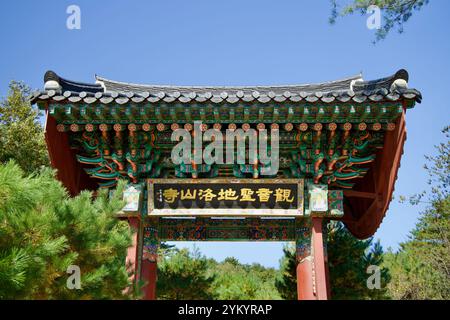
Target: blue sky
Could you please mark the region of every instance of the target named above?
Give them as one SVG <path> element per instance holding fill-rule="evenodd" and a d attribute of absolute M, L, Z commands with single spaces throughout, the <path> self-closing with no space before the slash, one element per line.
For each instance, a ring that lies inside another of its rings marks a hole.
<path fill-rule="evenodd" d="M 9 80 L 23 80 L 33 88 L 42 88 L 44 71 L 52 69 L 65 78 L 93 83 L 95 73 L 111 79 L 140 83 L 198 85 L 291 84 L 332 80 L 361 72 L 369 80 L 390 75 L 404 67 L 410 74 L 410 86 L 419 89 L 424 97 L 423 103 L 407 113 L 408 136 L 396 186 L 395 195 L 410 195 L 426 188 L 426 174 L 422 168 L 425 154 L 434 154 L 433 146 L 443 139 L 440 129 L 449 124 L 450 112 L 448 94 L 450 90 L 450 31 L 448 17 L 450 1 L 436 0 L 412 17 L 403 34 L 391 33 L 385 41 L 373 45 L 374 31 L 367 29 L 365 16 L 356 15 L 339 20 L 335 26 L 328 25 L 330 1 L 268 0 L 225 1 L 195 0 L 124 1 L 114 0 L 2 1 L 0 12 L 0 97 L 6 94 Z M 232 255 L 244 262 L 256 262 L 276 267 L 282 254 L 282 243 L 196 243 L 202 252 L 219 260 Z M 397 248 L 399 243 L 407 239 L 408 232 L 413 228 L 421 208 L 398 203 L 395 199 L 375 237 L 380 239 L 384 247 Z M 66 8 L 73 3 L 81 8 L 81 30 L 67 30 L 66 25 Z"/>

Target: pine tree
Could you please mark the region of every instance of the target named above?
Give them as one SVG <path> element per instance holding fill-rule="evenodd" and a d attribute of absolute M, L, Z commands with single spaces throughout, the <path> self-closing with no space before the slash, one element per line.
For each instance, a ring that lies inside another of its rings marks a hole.
<path fill-rule="evenodd" d="M 383 251 L 379 242 L 373 243 L 373 239 L 363 240 L 357 240 L 342 224 L 333 222 L 328 224 L 328 254 L 331 294 L 331 298 L 339 300 L 348 299 L 386 299 L 387 285 L 390 279 L 388 268 L 382 268 L 383 256 Z M 367 284 L 367 279 L 369 278 L 368 269 L 369 266 L 376 266 L 380 267 L 380 288 L 370 289 Z"/>
<path fill-rule="evenodd" d="M 208 259 L 202 255 L 197 249 L 190 251 L 186 249 L 178 249 L 170 248 L 169 250 L 165 250 L 163 259 L 158 265 L 158 272 L 157 293 L 159 298 L 166 299 L 191 299 L 196 300 L 207 299 L 230 300 L 266 300 L 281 299 L 275 287 L 275 280 L 276 270 L 272 268 L 267 268 L 259 264 L 241 264 L 235 257 L 228 257 L 222 262 L 218 262 L 213 259 Z"/>
<path fill-rule="evenodd" d="M 0 102 L 0 163 L 4 163 L 12 159 L 27 173 L 31 173 L 41 167 L 49 164 L 48 155 L 45 144 L 43 129 L 39 121 L 39 114 L 38 110 L 32 107 L 29 100 L 30 90 L 24 83 L 11 81 L 9 88 L 9 93 L 7 97 Z"/>
<path fill-rule="evenodd" d="M 391 30 L 397 28 L 398 33 L 403 33 L 404 29 L 404 26 L 414 13 L 420 10 L 429 3 L 429 0 L 354 0 L 344 3 L 338 0 L 330 0 L 332 8 L 331 16 L 329 20 L 331 24 L 334 24 L 339 16 L 346 16 L 355 13 L 359 13 L 363 15 L 367 14 L 369 7 L 374 5 L 383 11 L 383 17 L 380 28 L 376 30 L 375 42 L 385 39 Z M 341 4 L 343 4 L 342 8 L 339 8 Z"/>
<path fill-rule="evenodd" d="M 128 224 L 117 219 L 114 214 L 124 206 L 120 196 L 124 185 L 123 181 L 110 200 L 106 191 L 100 191 L 94 199 L 91 192 L 82 192 L 78 197 L 70 198 L 60 182 L 55 180 L 54 172 L 49 169 L 44 169 L 39 173 L 28 176 L 13 161 L 0 166 L 0 243 L 0 299 L 103 299 L 128 298 L 122 291 L 129 286 L 129 275 L 126 270 L 125 261 L 127 249 L 131 244 L 131 236 Z M 81 290 L 69 289 L 67 285 L 69 266 L 79 266 L 81 273 Z"/>
<path fill-rule="evenodd" d="M 450 138 L 450 130 L 448 126 L 443 131 L 448 141 L 437 146 L 438 156 L 426 157 L 428 164 L 424 166 L 429 175 L 429 184 L 432 192 L 424 192 L 411 198 L 410 203 L 415 204 L 423 202 L 428 204 L 428 208 L 422 213 L 417 224 L 411 233 L 408 241 L 402 243 L 399 253 L 392 253 L 385 264 L 392 270 L 393 280 L 389 288 L 391 295 L 397 299 L 450 299 Z"/>
<path fill-rule="evenodd" d="M 286 300 L 297 300 L 297 283 L 296 266 L 297 268 L 295 246 L 286 245 L 283 249 L 283 256 L 280 262 L 280 270 L 276 276 L 275 285 L 282 298 Z"/>
<path fill-rule="evenodd" d="M 203 299 L 212 299 L 213 297 L 211 289 L 211 285 L 214 280 L 214 276 L 208 273 L 208 261 L 198 250 L 190 251 L 187 249 L 171 249 L 166 251 L 162 259 L 158 264 L 158 277 L 157 288 L 158 298 L 163 299 L 175 300 L 186 299 L 190 300 Z"/>

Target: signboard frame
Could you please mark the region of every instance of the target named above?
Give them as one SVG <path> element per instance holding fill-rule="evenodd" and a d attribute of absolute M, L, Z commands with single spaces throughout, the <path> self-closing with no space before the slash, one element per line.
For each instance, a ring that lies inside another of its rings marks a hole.
<path fill-rule="evenodd" d="M 220 178 L 218 179 L 147 179 L 148 191 L 148 216 L 161 217 L 193 217 L 197 216 L 214 217 L 304 217 L 304 179 L 248 179 L 226 178 Z M 169 208 L 159 209 L 155 208 L 154 193 L 154 185 L 156 184 L 209 184 L 221 184 L 225 188 L 233 184 L 237 185 L 241 184 L 246 185 L 271 184 L 278 185 L 297 184 L 297 207 L 292 209 L 268 208 L 179 208 L 175 209 Z"/>

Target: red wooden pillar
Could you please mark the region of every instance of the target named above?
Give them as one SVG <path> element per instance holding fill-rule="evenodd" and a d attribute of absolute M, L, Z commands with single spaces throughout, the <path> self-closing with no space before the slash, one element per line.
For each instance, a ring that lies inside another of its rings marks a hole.
<path fill-rule="evenodd" d="M 143 288 L 143 300 L 156 300 L 157 269 L 158 249 L 160 244 L 158 234 L 158 220 L 151 220 L 148 225 L 144 228 L 144 240 L 142 261 L 141 272 L 141 279 L 145 284 Z"/>
<path fill-rule="evenodd" d="M 297 274 L 297 294 L 299 300 L 315 300 L 314 289 L 313 262 L 311 252 L 311 232 L 312 228 L 310 219 L 300 219 L 296 221 L 296 254 L 297 266 L 296 270 Z"/>
<path fill-rule="evenodd" d="M 308 256 L 297 264 L 297 286 L 298 300 L 315 300 L 316 298 L 314 294 L 314 285 L 313 268 L 312 257 Z"/>
<path fill-rule="evenodd" d="M 327 288 L 327 299 L 331 299 L 331 290 L 330 279 L 329 270 L 328 257 L 327 232 L 326 227 L 327 229 L 327 225 L 326 223 L 323 225 L 325 230 L 324 229 L 323 235 L 324 233 L 324 250 L 325 268 L 325 272 Z"/>
<path fill-rule="evenodd" d="M 322 226 L 323 226 L 323 218 L 312 218 L 313 226 L 312 234 L 313 256 L 315 276 L 316 288 L 316 296 L 318 300 L 328 300 L 328 285 L 327 281 L 325 260 L 324 249 L 324 243 Z"/>
<path fill-rule="evenodd" d="M 146 259 L 142 261 L 142 265 L 141 278 L 145 283 L 143 290 L 143 295 L 144 293 L 143 300 L 156 300 L 156 294 L 157 272 L 157 261 L 150 261 Z"/>
<path fill-rule="evenodd" d="M 305 219 L 299 221 L 296 230 L 297 272 L 297 291 L 299 300 L 324 300 L 328 299 L 328 286 L 325 261 L 324 248 L 322 229 L 322 218 L 312 218 L 311 220 Z"/>

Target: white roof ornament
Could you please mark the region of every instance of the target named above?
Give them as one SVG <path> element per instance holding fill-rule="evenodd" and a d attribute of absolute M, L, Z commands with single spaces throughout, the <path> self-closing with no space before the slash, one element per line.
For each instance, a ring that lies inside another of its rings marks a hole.
<path fill-rule="evenodd" d="M 353 92 L 354 92 L 354 88 L 353 90 L 355 84 L 357 83 L 361 83 L 365 81 L 361 78 L 360 79 L 352 80 L 350 84 L 350 91 Z"/>
<path fill-rule="evenodd" d="M 396 79 L 392 84 L 390 88 L 390 90 L 391 92 L 397 90 L 395 89 L 399 89 L 403 90 L 408 89 L 408 82 L 406 80 L 402 79 Z"/>
<path fill-rule="evenodd" d="M 59 81 L 53 80 L 49 80 L 45 82 L 44 87 L 45 90 L 61 90 L 62 88 L 58 82 Z"/>
<path fill-rule="evenodd" d="M 103 81 L 99 80 L 97 76 L 96 75 L 96 79 L 95 84 L 97 84 L 101 86 L 103 88 L 104 92 L 108 92 L 107 91 L 106 87 Z"/>

